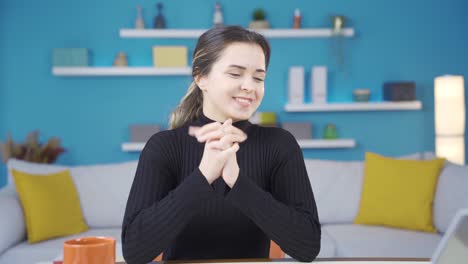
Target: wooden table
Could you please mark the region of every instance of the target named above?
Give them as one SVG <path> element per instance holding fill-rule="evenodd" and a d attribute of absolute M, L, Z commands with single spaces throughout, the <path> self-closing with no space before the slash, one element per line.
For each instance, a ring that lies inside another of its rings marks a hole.
<path fill-rule="evenodd" d="M 360 263 L 369 263 L 367 264 L 376 263 L 389 264 L 393 263 L 398 264 L 430 264 L 430 258 L 318 258 L 312 262 L 317 263 L 321 262 L 325 264 L 340 263 L 340 264 L 351 263 L 355 264 Z M 191 261 L 185 260 L 164 261 L 158 262 L 151 262 L 153 263 L 166 264 L 199 263 L 224 263 L 222 264 L 231 263 L 250 263 L 254 262 L 257 264 L 264 262 L 266 263 L 271 262 L 279 262 L 302 263 L 290 258 L 285 258 L 283 259 L 249 259 L 209 260 L 195 260 Z M 125 262 L 118 262 L 115 264 L 125 264 Z"/>

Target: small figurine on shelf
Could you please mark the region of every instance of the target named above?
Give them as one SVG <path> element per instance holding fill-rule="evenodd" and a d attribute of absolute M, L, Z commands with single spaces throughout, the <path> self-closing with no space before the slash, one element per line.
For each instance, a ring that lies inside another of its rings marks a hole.
<path fill-rule="evenodd" d="M 123 52 L 119 52 L 114 60 L 113 65 L 113 66 L 120 67 L 124 67 L 128 66 L 128 64 L 127 55 Z"/>
<path fill-rule="evenodd" d="M 223 14 L 221 8 L 221 6 L 219 2 L 216 2 L 215 7 L 215 9 L 213 17 L 213 26 L 216 27 L 222 27 L 223 25 Z"/>
<path fill-rule="evenodd" d="M 137 6 L 137 17 L 135 21 L 135 29 L 143 29 L 145 28 L 144 21 L 142 14 L 142 8 L 141 6 Z"/>
<path fill-rule="evenodd" d="M 335 125 L 330 123 L 326 125 L 323 136 L 324 139 L 337 139 L 338 137 L 337 130 Z"/>
<path fill-rule="evenodd" d="M 293 27 L 294 29 L 298 29 L 301 28 L 301 14 L 299 9 L 297 8 L 296 7 L 294 14 L 294 20 Z"/>
<path fill-rule="evenodd" d="M 335 15 L 331 17 L 333 29 L 333 33 L 337 35 L 340 34 L 342 34 L 342 31 L 346 20 L 345 16 L 341 15 Z"/>
<path fill-rule="evenodd" d="M 166 27 L 165 19 L 163 13 L 162 15 L 162 10 L 163 6 L 162 3 L 158 3 L 157 6 L 158 11 L 158 15 L 155 17 L 153 27 L 158 29 L 162 29 Z"/>

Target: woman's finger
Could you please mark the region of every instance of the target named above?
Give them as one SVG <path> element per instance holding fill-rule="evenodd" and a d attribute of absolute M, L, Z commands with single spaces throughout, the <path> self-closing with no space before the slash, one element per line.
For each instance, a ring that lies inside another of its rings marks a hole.
<path fill-rule="evenodd" d="M 194 136 L 196 132 L 200 130 L 201 128 L 202 127 L 194 126 L 189 126 L 188 133 L 189 135 Z"/>
<path fill-rule="evenodd" d="M 242 132 L 242 134 L 232 134 L 228 132 L 226 135 L 221 129 L 209 133 L 197 138 L 198 142 L 204 142 L 214 140 L 221 140 L 222 143 L 224 147 L 224 149 L 227 148 L 227 145 L 230 146 L 235 142 L 242 142 L 246 140 L 247 139 L 247 135 L 246 134 Z"/>
<path fill-rule="evenodd" d="M 241 135 L 241 136 L 246 134 L 240 129 L 232 125 L 223 129 L 227 133 Z"/>
<path fill-rule="evenodd" d="M 221 123 L 217 122 L 212 122 L 214 123 L 210 123 L 203 126 L 198 129 L 195 129 L 194 134 L 191 136 L 195 136 L 198 137 L 204 134 L 218 129 L 222 126 Z"/>
<path fill-rule="evenodd" d="M 214 122 L 200 127 L 189 127 L 189 134 L 196 137 L 199 142 L 206 142 L 212 140 L 216 140 L 220 139 L 226 135 L 232 134 L 238 136 L 230 141 L 230 146 L 234 142 L 241 142 L 245 140 L 247 135 L 240 129 L 232 125 L 232 118 L 228 118 L 222 125 L 218 122 Z"/>
<path fill-rule="evenodd" d="M 222 151 L 221 154 L 225 158 L 226 158 L 234 153 L 236 153 L 239 149 L 240 148 L 238 143 L 233 144 L 231 147 L 230 147 L 227 149 Z"/>
<path fill-rule="evenodd" d="M 223 134 L 219 135 L 220 133 L 214 131 L 224 131 L 226 127 L 232 125 L 232 120 L 228 119 L 225 123 L 221 125 L 219 122 L 215 122 L 205 125 L 201 127 L 189 127 L 189 135 L 197 137 L 198 141 L 201 142 L 205 142 L 205 141 L 210 139 L 211 138 L 216 138 L 216 137 L 220 138 Z"/>
<path fill-rule="evenodd" d="M 206 144 L 206 146 L 210 149 L 212 149 L 222 151 L 224 150 L 221 145 L 221 144 L 219 140 L 214 140 L 212 141 L 208 141 Z"/>
<path fill-rule="evenodd" d="M 196 131 L 194 135 L 198 138 L 203 136 L 206 134 L 219 129 L 222 128 L 223 131 L 228 127 L 232 125 L 232 119 L 229 118 L 222 124 L 218 122 L 214 122 L 203 126 L 198 130 Z"/>
<path fill-rule="evenodd" d="M 228 149 L 226 148 L 230 147 L 235 143 L 239 143 L 244 141 L 248 138 L 246 136 L 242 135 L 233 134 L 229 134 L 224 136 L 219 140 L 221 145 L 223 149 Z"/>
<path fill-rule="evenodd" d="M 219 139 L 223 137 L 224 136 L 224 132 L 222 130 L 218 129 L 219 130 L 212 131 L 203 135 L 197 137 L 197 139 L 199 142 L 203 142 L 211 140 Z"/>

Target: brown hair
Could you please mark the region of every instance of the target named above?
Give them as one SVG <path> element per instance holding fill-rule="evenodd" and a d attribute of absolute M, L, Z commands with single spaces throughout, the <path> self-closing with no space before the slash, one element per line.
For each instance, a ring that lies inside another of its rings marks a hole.
<path fill-rule="evenodd" d="M 194 80 L 198 76 L 205 76 L 209 74 L 213 65 L 219 58 L 226 47 L 231 44 L 237 42 L 251 43 L 259 45 L 263 50 L 265 57 L 265 67 L 268 68 L 270 56 L 270 47 L 268 41 L 260 34 L 238 26 L 226 26 L 213 28 L 203 33 L 199 38 L 193 54 L 192 67 L 192 75 L 193 79 L 185 96 L 181 99 L 180 103 L 171 115 L 169 125 L 170 129 L 175 129 L 193 121 L 201 115 L 203 103 L 203 95 L 201 91 Z"/>

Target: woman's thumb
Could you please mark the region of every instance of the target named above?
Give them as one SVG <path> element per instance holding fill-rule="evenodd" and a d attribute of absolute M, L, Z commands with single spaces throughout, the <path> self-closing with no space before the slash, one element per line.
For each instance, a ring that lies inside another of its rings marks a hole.
<path fill-rule="evenodd" d="M 234 153 L 236 153 L 239 149 L 239 144 L 237 142 L 232 145 L 232 146 L 221 152 L 224 157 L 227 157 L 233 154 Z"/>

